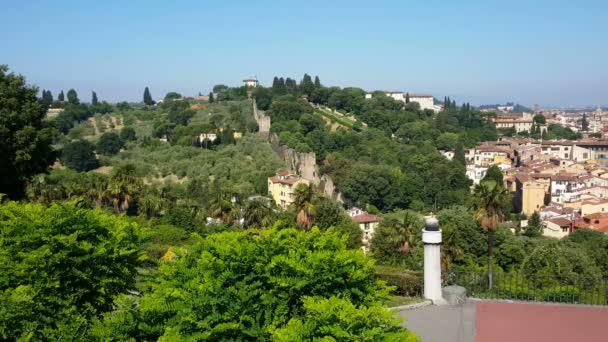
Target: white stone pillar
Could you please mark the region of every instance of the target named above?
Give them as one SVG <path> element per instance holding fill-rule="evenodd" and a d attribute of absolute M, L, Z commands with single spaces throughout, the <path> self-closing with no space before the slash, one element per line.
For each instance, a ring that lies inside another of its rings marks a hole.
<path fill-rule="evenodd" d="M 424 245 L 424 297 L 433 301 L 433 303 L 439 303 L 443 302 L 441 284 L 441 260 L 440 247 L 442 240 L 441 230 L 439 228 L 439 221 L 434 217 L 430 217 L 426 219 L 425 228 L 422 233 L 422 238 Z"/>

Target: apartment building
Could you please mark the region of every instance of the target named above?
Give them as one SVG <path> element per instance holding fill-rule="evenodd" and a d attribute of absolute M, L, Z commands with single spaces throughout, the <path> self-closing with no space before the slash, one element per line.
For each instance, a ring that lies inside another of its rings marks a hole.
<path fill-rule="evenodd" d="M 268 177 L 268 194 L 272 197 L 276 204 L 285 209 L 294 202 L 294 194 L 296 187 L 300 184 L 310 185 L 309 181 L 297 175 L 284 171 L 278 173 L 273 177 Z"/>

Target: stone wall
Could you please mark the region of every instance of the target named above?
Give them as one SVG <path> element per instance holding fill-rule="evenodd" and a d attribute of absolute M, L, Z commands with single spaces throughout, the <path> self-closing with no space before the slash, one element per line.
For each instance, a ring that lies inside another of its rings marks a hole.
<path fill-rule="evenodd" d="M 320 175 L 318 166 L 316 162 L 316 155 L 314 152 L 306 153 L 298 152 L 293 149 L 281 144 L 277 135 L 273 133 L 270 136 L 270 142 L 273 150 L 284 162 L 289 171 L 297 174 L 308 180 L 314 185 L 317 190 L 321 192 L 327 197 L 343 203 L 344 201 L 342 194 L 338 192 L 331 177 L 328 174 Z"/>
<path fill-rule="evenodd" d="M 267 137 L 273 150 L 284 162 L 289 171 L 299 175 L 308 180 L 314 185 L 317 190 L 322 192 L 327 197 L 343 203 L 344 201 L 342 194 L 337 191 L 333 181 L 329 175 L 319 175 L 319 170 L 316 161 L 316 156 L 315 152 L 307 153 L 298 152 L 293 149 L 281 144 L 277 135 L 270 133 L 271 123 L 270 117 L 266 116 L 263 111 L 259 110 L 253 98 L 253 111 L 255 119 L 259 127 L 259 132 L 262 136 Z"/>

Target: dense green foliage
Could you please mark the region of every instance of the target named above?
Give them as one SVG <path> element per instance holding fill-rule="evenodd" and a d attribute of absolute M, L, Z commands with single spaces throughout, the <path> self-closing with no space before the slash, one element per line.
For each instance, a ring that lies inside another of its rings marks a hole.
<path fill-rule="evenodd" d="M 95 155 L 95 148 L 93 144 L 86 140 L 77 140 L 64 145 L 61 156 L 61 160 L 64 165 L 78 171 L 88 171 L 94 169 L 99 165 Z"/>
<path fill-rule="evenodd" d="M 189 252 L 180 254 L 175 261 L 163 264 L 150 292 L 138 300 L 138 306 L 127 300 L 118 303 L 119 310 L 105 317 L 98 325 L 97 333 L 102 339 L 119 334 L 138 340 L 153 340 L 159 338 L 178 340 L 190 339 L 205 340 L 268 340 L 273 333 L 277 338 L 303 334 L 321 334 L 326 330 L 316 324 L 310 315 L 315 311 L 315 304 L 334 307 L 326 315 L 333 316 L 332 312 L 341 309 L 360 315 L 369 314 L 365 324 L 352 327 L 343 322 L 334 327 L 346 334 L 372 336 L 406 336 L 405 331 L 375 306 L 389 294 L 386 286 L 375 278 L 373 262 L 360 251 L 346 249 L 345 242 L 332 231 L 323 233 L 315 229 L 308 233 L 294 229 L 273 229 L 211 235 L 194 246 Z"/>
<path fill-rule="evenodd" d="M 394 341 L 409 342 L 422 341 L 410 331 L 405 331 L 399 325 L 399 321 L 394 317 L 393 313 L 380 306 L 369 307 L 357 307 L 347 300 L 335 297 L 327 298 L 309 298 L 304 299 L 304 307 L 305 313 L 303 318 L 291 319 L 286 326 L 273 332 L 273 340 L 286 342 L 299 341 L 314 341 L 319 340 L 328 341 Z"/>
<path fill-rule="evenodd" d="M 39 205 L 8 202 L 0 206 L 0 224 L 2 228 L 0 235 L 0 337 L 4 340 L 85 340 L 89 320 L 103 312 L 111 310 L 114 296 L 134 288 L 135 268 L 138 259 L 136 227 L 121 218 L 82 208 L 78 202 L 54 205 L 48 208 Z"/>
<path fill-rule="evenodd" d="M 496 139 L 496 131 L 492 125 L 468 105 L 458 107 L 454 104 L 438 114 L 419 110 L 416 103 L 404 104 L 380 93 L 374 94 L 374 99 L 366 100 L 364 91 L 357 88 L 323 88 L 319 82 L 310 82 L 310 76 L 305 75 L 301 83 L 294 87 L 292 79 L 275 77 L 271 88 L 257 88 L 254 92 L 259 108 L 266 109 L 273 122 L 272 131 L 278 135 L 282 143 L 300 152 L 315 152 L 317 161 L 323 165 L 322 171 L 331 175 L 339 190 L 354 204 L 362 206 L 371 204 L 384 211 L 399 208 L 412 208 L 418 210 L 434 207 L 444 207 L 465 202 L 468 196 L 469 181 L 465 175 L 464 164 L 460 160 L 449 161 L 438 152 L 438 148 L 453 150 L 464 145 L 472 146 L 482 140 Z M 325 122 L 321 113 L 314 111 L 310 104 L 300 95 L 306 95 L 309 101 L 336 109 L 353 117 L 354 122 L 365 122 L 370 129 L 362 130 L 362 126 L 346 125 L 346 129 L 332 130 Z"/>
<path fill-rule="evenodd" d="M 56 133 L 54 129 L 48 126 L 43 120 L 47 108 L 39 102 L 36 96 L 37 88 L 27 86 L 25 77 L 8 72 L 8 67 L 0 64 L 0 193 L 6 194 L 12 198 L 18 198 L 23 195 L 24 185 L 28 178 L 38 173 L 45 172 L 49 166 L 55 161 L 56 154 L 51 146 Z"/>
<path fill-rule="evenodd" d="M 100 154 L 109 156 L 114 155 L 120 151 L 124 144 L 122 140 L 119 135 L 113 132 L 107 132 L 102 134 L 97 143 L 96 147 L 96 151 Z"/>

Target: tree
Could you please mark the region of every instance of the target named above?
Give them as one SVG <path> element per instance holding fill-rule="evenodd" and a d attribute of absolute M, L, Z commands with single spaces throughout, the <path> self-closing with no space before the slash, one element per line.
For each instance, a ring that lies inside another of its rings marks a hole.
<path fill-rule="evenodd" d="M 65 101 L 65 98 L 63 90 L 61 90 L 58 96 L 58 101 L 63 102 Z"/>
<path fill-rule="evenodd" d="M 0 340 L 62 340 L 66 341 L 90 340 L 87 335 L 91 319 L 111 310 L 113 299 L 117 295 L 134 289 L 138 255 L 136 229 L 135 225 L 120 217 L 105 214 L 99 210 L 86 210 L 80 201 L 73 201 L 68 203 L 54 204 L 49 207 L 37 204 L 24 204 L 9 202 L 0 205 L 0 215 L 3 221 L 3 227 L 11 227 L 2 231 L 0 262 Z"/>
<path fill-rule="evenodd" d="M 152 97 L 148 87 L 145 87 L 143 96 L 143 100 L 144 104 L 150 106 L 155 104 L 155 102 Z"/>
<path fill-rule="evenodd" d="M 119 135 L 113 132 L 107 132 L 102 134 L 97 143 L 96 147 L 97 153 L 106 155 L 110 156 L 115 154 L 119 152 L 124 145 L 124 143 L 121 139 Z"/>
<path fill-rule="evenodd" d="M 302 93 L 310 97 L 315 88 L 315 86 L 310 75 L 306 74 L 305 73 L 302 80 L 300 83 L 300 89 Z"/>
<path fill-rule="evenodd" d="M 97 95 L 95 91 L 92 91 L 92 98 L 91 103 L 93 106 L 97 106 L 99 102 L 98 101 Z"/>
<path fill-rule="evenodd" d="M 67 93 L 67 97 L 68 101 L 69 104 L 76 105 L 80 104 L 77 93 L 74 89 L 69 89 Z"/>
<path fill-rule="evenodd" d="M 474 190 L 474 197 L 473 199 L 475 211 L 475 217 L 482 227 L 487 232 L 488 240 L 488 273 L 489 287 L 491 290 L 493 285 L 492 254 L 494 233 L 497 229 L 498 223 L 503 221 L 504 217 L 503 209 L 509 200 L 508 190 L 500 183 L 493 180 L 486 180 L 477 185 Z"/>
<path fill-rule="evenodd" d="M 533 118 L 534 123 L 536 123 L 538 125 L 545 125 L 546 123 L 546 119 L 544 115 L 540 114 L 535 114 Z"/>
<path fill-rule="evenodd" d="M 248 201 L 243 211 L 243 226 L 246 228 L 261 228 L 270 227 L 274 223 L 275 215 L 273 208 L 271 204 L 268 200 L 263 198 L 259 199 Z"/>
<path fill-rule="evenodd" d="M 220 93 L 224 91 L 229 89 L 229 87 L 223 84 L 218 84 L 213 87 L 213 93 Z"/>
<path fill-rule="evenodd" d="M 466 165 L 466 159 L 464 149 L 462 143 L 458 143 L 456 146 L 454 154 L 453 160 L 463 165 Z"/>
<path fill-rule="evenodd" d="M 97 168 L 98 164 L 95 154 L 93 144 L 86 140 L 76 140 L 65 145 L 62 151 L 61 160 L 64 165 L 80 172 L 87 171 Z"/>
<path fill-rule="evenodd" d="M 165 101 L 168 100 L 174 100 L 181 99 L 182 97 L 182 95 L 176 92 L 168 92 L 165 96 Z"/>
<path fill-rule="evenodd" d="M 411 103 L 410 102 L 410 97 L 409 93 L 406 93 L 405 102 L 407 104 Z"/>
<path fill-rule="evenodd" d="M 498 184 L 502 184 L 504 183 L 503 178 L 503 174 L 501 170 L 498 166 L 494 165 L 487 169 L 486 174 L 483 179 L 484 181 L 488 180 L 492 180 L 496 182 Z"/>
<path fill-rule="evenodd" d="M 362 241 L 363 233 L 358 223 L 354 222 L 345 212 L 341 205 L 337 202 L 323 197 L 315 200 L 314 205 L 317 212 L 317 215 L 315 219 L 315 225 L 323 231 L 332 228 L 339 233 L 347 236 L 347 247 L 350 248 L 357 249 L 361 247 Z"/>
<path fill-rule="evenodd" d="M 124 144 L 124 142 L 126 142 L 130 141 L 134 141 L 137 139 L 136 135 L 136 131 L 131 127 L 125 127 L 121 130 L 120 134 L 120 138 Z"/>
<path fill-rule="evenodd" d="M 347 250 L 342 237 L 332 231 L 322 232 L 316 228 L 307 233 L 293 228 L 276 229 L 253 230 L 212 234 L 200 240 L 185 253 L 176 252 L 178 256 L 174 261 L 161 264 L 157 278 L 143 297 L 118 301 L 114 312 L 103 317 L 96 326 L 97 340 L 110 340 L 118 334 L 121 340 L 160 340 L 259 341 L 270 341 L 274 331 L 285 326 L 292 319 L 305 318 L 304 301 L 306 297 L 329 298 L 338 297 L 358 308 L 376 307 L 388 294 L 387 286 L 376 278 L 374 263 L 359 250 Z M 357 335 L 360 324 L 349 327 L 341 323 L 342 329 Z M 388 324 L 386 333 L 399 330 L 392 324 Z M 320 327 L 311 334 L 322 334 L 324 328 Z M 370 316 L 377 317 L 375 313 L 369 312 Z M 378 327 L 378 334 L 385 329 Z"/>
<path fill-rule="evenodd" d="M 581 120 L 581 130 L 587 132 L 589 128 L 589 123 L 586 116 L 586 113 L 583 113 L 583 116 Z"/>
<path fill-rule="evenodd" d="M 524 229 L 524 235 L 531 237 L 537 237 L 542 236 L 543 232 L 542 222 L 539 214 L 536 210 L 530 217 L 528 220 L 527 226 Z"/>
<path fill-rule="evenodd" d="M 213 103 L 214 103 L 214 97 L 213 92 L 210 92 L 208 98 L 208 100 L 210 104 Z"/>
<path fill-rule="evenodd" d="M 305 312 L 303 318 L 293 318 L 283 327 L 273 332 L 273 340 L 280 342 L 305 341 L 391 341 L 414 342 L 421 341 L 416 335 L 400 326 L 400 321 L 394 317 L 392 313 L 381 306 L 365 307 L 357 307 L 346 299 L 334 297 L 329 298 L 307 297 L 302 301 Z"/>
<path fill-rule="evenodd" d="M 115 213 L 126 212 L 129 208 L 135 197 L 142 189 L 142 179 L 137 176 L 135 166 L 131 164 L 125 164 L 115 167 L 109 180 L 106 193 L 108 198 L 111 200 Z"/>
<path fill-rule="evenodd" d="M 315 76 L 314 83 L 315 88 L 318 89 L 322 87 L 320 80 L 318 76 Z"/>
<path fill-rule="evenodd" d="M 405 255 L 409 254 L 416 241 L 414 237 L 420 235 L 424 225 L 419 214 L 412 211 L 408 210 L 393 214 L 379 224 L 377 228 L 371 243 L 371 251 L 376 259 L 385 264 L 398 264 L 402 262 Z"/>
<path fill-rule="evenodd" d="M 53 98 L 52 94 L 50 90 L 43 90 L 42 93 L 42 101 L 45 106 L 48 107 L 53 103 Z"/>
<path fill-rule="evenodd" d="M 0 193 L 6 194 L 11 198 L 20 198 L 23 194 L 25 182 L 33 175 L 44 172 L 56 160 L 56 153 L 51 145 L 57 133 L 55 129 L 46 124 L 43 120 L 46 114 L 46 109 L 37 99 L 38 88 L 27 86 L 25 77 L 8 72 L 8 67 L 0 64 Z"/>
<path fill-rule="evenodd" d="M 292 204 L 297 214 L 297 224 L 302 228 L 308 231 L 311 229 L 315 221 L 317 214 L 317 210 L 313 204 L 314 192 L 312 186 L 302 183 L 297 185 L 294 194 L 294 200 Z"/>

